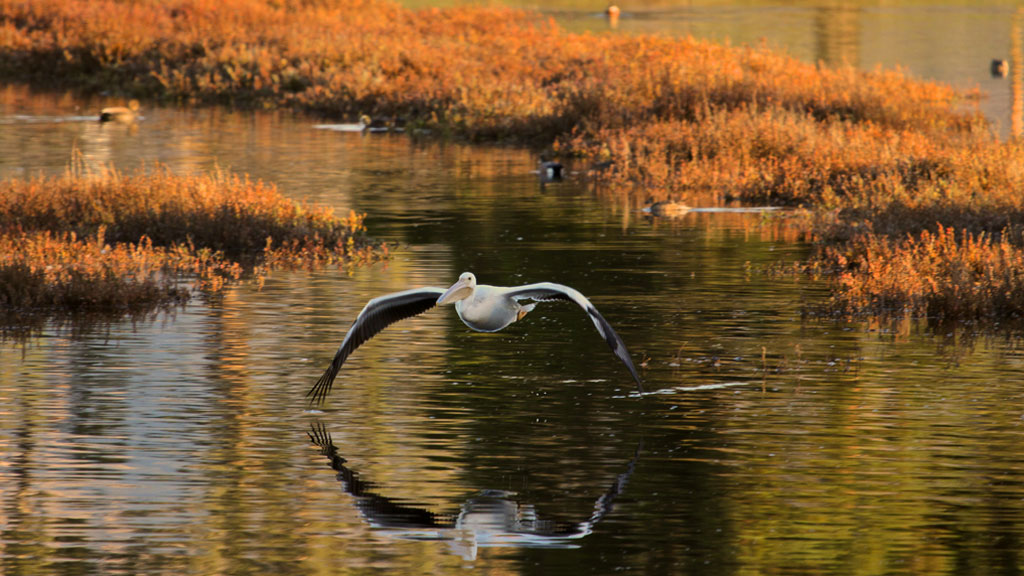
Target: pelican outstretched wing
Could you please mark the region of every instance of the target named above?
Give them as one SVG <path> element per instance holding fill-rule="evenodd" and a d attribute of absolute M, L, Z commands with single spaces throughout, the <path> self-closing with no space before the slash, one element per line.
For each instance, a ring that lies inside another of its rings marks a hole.
<path fill-rule="evenodd" d="M 389 294 L 370 300 L 356 318 L 337 351 L 330 365 L 307 394 L 313 404 L 321 404 L 329 392 L 341 366 L 354 350 L 388 326 L 400 320 L 420 314 L 434 307 L 439 296 L 446 291 L 441 288 L 426 287 Z"/>
<path fill-rule="evenodd" d="M 546 301 L 561 300 L 574 302 L 586 311 L 600 334 L 605 340 L 615 355 L 626 365 L 637 384 L 639 392 L 643 392 L 642 382 L 637 371 L 623 342 L 612 327 L 584 295 L 572 288 L 554 283 L 544 282 L 542 283 L 530 284 L 506 289 L 506 295 L 516 300 L 527 299 L 538 301 Z"/>

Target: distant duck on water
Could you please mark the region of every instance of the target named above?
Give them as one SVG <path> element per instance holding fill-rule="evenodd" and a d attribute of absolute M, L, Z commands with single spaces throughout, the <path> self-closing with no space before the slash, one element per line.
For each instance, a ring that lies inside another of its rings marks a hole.
<path fill-rule="evenodd" d="M 561 163 L 554 161 L 542 161 L 540 168 L 540 176 L 545 181 L 560 181 L 563 177 L 563 166 Z"/>
<path fill-rule="evenodd" d="M 564 168 L 562 163 L 554 160 L 547 154 L 541 154 L 539 160 L 539 167 L 535 172 L 540 178 L 542 184 L 552 182 L 557 182 L 562 180 L 564 175 Z"/>
<path fill-rule="evenodd" d="M 131 123 L 136 120 L 140 106 L 139 102 L 133 99 L 129 103 L 127 107 L 122 106 L 102 108 L 99 117 L 100 122 L 112 122 Z"/>
<path fill-rule="evenodd" d="M 605 11 L 605 15 L 611 28 L 617 28 L 619 18 L 621 13 L 620 9 L 617 5 L 613 4 L 609 4 Z"/>
<path fill-rule="evenodd" d="M 690 212 L 692 208 L 684 203 L 672 201 L 664 201 L 660 202 L 655 202 L 643 210 L 651 215 L 671 218 L 682 216 Z"/>
<path fill-rule="evenodd" d="M 374 132 L 374 133 L 391 131 L 398 132 L 404 132 L 405 120 L 397 117 L 386 119 L 374 119 L 366 113 L 359 117 L 359 122 L 364 132 Z"/>
<path fill-rule="evenodd" d="M 990 66 L 990 70 L 992 77 L 1002 78 L 1008 76 L 1009 72 L 1009 64 L 1006 60 L 1000 59 L 993 59 Z"/>

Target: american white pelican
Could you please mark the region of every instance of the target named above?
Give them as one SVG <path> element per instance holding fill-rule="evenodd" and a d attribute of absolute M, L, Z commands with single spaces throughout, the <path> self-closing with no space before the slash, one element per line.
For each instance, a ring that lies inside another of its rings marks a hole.
<path fill-rule="evenodd" d="M 359 314 L 348 331 L 332 362 L 307 395 L 316 405 L 323 402 L 345 360 L 362 344 L 394 322 L 422 313 L 438 305 L 454 304 L 460 318 L 470 329 L 481 332 L 496 332 L 521 319 L 536 306 L 536 302 L 559 300 L 575 302 L 587 312 L 598 331 L 618 358 L 626 365 L 637 384 L 639 391 L 643 391 L 640 378 L 620 337 L 586 297 L 568 286 L 545 282 L 513 287 L 501 287 L 477 284 L 476 277 L 467 271 L 448 289 L 426 287 L 389 294 L 370 300 Z M 519 300 L 531 300 L 535 303 L 521 304 Z"/>
<path fill-rule="evenodd" d="M 100 122 L 105 122 L 114 121 L 124 123 L 130 123 L 134 122 L 140 107 L 139 101 L 132 99 L 127 107 L 108 107 L 101 110 L 99 117 Z"/>

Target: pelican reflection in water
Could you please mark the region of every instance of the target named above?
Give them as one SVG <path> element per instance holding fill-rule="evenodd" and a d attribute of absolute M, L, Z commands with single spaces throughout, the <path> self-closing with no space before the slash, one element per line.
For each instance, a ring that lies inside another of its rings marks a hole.
<path fill-rule="evenodd" d="M 373 528 L 379 529 L 394 537 L 415 540 L 437 540 L 449 542 L 454 552 L 466 559 L 474 560 L 480 547 L 576 548 L 577 541 L 592 533 L 596 524 L 612 511 L 614 499 L 623 492 L 634 470 L 640 451 L 639 446 L 623 472 L 617 475 L 610 485 L 594 502 L 592 513 L 584 520 L 573 522 L 542 518 L 532 504 L 519 502 L 514 492 L 499 490 L 485 490 L 463 503 L 457 513 L 439 514 L 378 494 L 376 484 L 361 479 L 358 473 L 345 466 L 346 460 L 340 456 L 325 426 L 319 422 L 313 424 L 307 434 L 312 442 L 328 460 L 345 492 L 352 496 L 361 515 Z"/>
<path fill-rule="evenodd" d="M 330 391 L 333 383 L 344 362 L 355 349 L 394 322 L 422 313 L 438 305 L 454 304 L 460 319 L 471 329 L 480 332 L 496 332 L 521 319 L 534 309 L 537 302 L 561 300 L 575 303 L 586 311 L 596 328 L 616 356 L 625 364 L 642 393 L 643 389 L 639 375 L 622 340 L 589 300 L 579 292 L 567 286 L 546 282 L 513 287 L 502 287 L 477 284 L 476 277 L 471 273 L 467 272 L 462 274 L 457 282 L 447 289 L 431 287 L 419 288 L 385 295 L 369 301 L 352 324 L 331 363 L 307 395 L 315 403 L 321 403 Z M 525 300 L 533 303 L 521 304 Z"/>

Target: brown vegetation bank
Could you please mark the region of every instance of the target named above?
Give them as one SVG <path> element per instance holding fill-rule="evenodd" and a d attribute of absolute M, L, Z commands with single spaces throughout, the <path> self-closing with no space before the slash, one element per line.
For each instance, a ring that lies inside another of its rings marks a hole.
<path fill-rule="evenodd" d="M 511 140 L 549 148 L 556 154 L 607 167 L 596 175 L 614 190 L 644 200 L 670 197 L 697 205 L 738 201 L 809 207 L 812 215 L 802 224 L 819 246 L 813 268 L 835 272 L 837 308 L 849 312 L 908 313 L 963 319 L 1019 317 L 1024 311 L 1024 150 L 1017 142 L 1000 143 L 979 115 L 964 105 L 964 96 L 943 85 L 916 81 L 894 71 L 863 72 L 805 64 L 762 47 L 731 47 L 685 38 L 568 33 L 535 13 L 495 7 L 413 11 L 380 0 L 183 0 L 116 2 L 109 0 L 0 0 L 0 76 L 44 85 L 118 91 L 138 97 L 253 106 L 286 106 L 351 120 L 361 115 L 404 118 L 409 125 L 467 139 Z"/>
<path fill-rule="evenodd" d="M 387 247 L 374 245 L 363 238 L 362 216 L 351 213 L 345 219 L 334 216 L 329 210 L 305 207 L 283 197 L 271 186 L 230 175 L 175 176 L 162 167 L 126 176 L 112 171 L 88 176 L 69 170 L 63 177 L 0 181 L 0 328 L 32 322 L 57 312 L 102 312 L 140 314 L 170 307 L 187 299 L 193 289 L 213 295 L 248 270 L 260 283 L 269 268 L 367 262 L 386 256 Z"/>

